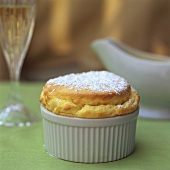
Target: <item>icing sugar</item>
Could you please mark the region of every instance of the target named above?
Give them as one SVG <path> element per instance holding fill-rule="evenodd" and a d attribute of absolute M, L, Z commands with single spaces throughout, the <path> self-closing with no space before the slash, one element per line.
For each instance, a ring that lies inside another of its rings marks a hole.
<path fill-rule="evenodd" d="M 125 90 L 129 84 L 127 82 L 125 79 L 113 73 L 106 71 L 88 71 L 90 72 L 85 72 L 77 74 L 70 74 L 63 76 L 58 77 L 53 79 L 51 79 L 47 82 L 47 86 L 49 84 L 53 84 L 57 86 L 67 86 L 71 89 L 75 89 L 77 91 L 82 90 L 82 89 L 95 91 L 102 92 L 111 92 L 116 91 L 114 92 L 118 93 Z"/>

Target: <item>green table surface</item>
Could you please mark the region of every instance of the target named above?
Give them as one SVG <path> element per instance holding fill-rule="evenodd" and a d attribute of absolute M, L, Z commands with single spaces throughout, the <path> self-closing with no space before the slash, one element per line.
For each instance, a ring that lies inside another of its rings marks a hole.
<path fill-rule="evenodd" d="M 43 83 L 29 83 L 25 82 L 21 84 L 21 90 L 25 104 L 40 117 L 40 121 L 36 124 L 32 125 L 28 127 L 11 127 L 13 128 L 5 127 L 0 127 L 0 170 L 28 170 L 26 169 L 33 170 L 69 170 L 67 169 L 74 170 L 111 170 L 115 169 L 136 170 L 170 170 L 170 121 L 150 120 L 142 119 L 138 118 L 136 138 L 136 144 L 135 151 L 129 156 L 121 160 L 107 163 L 89 164 L 75 163 L 62 160 L 49 156 L 45 151 L 43 145 L 43 129 L 39 106 L 39 96 L 43 86 Z M 0 107 L 4 104 L 8 97 L 9 85 L 7 82 L 0 82 Z"/>

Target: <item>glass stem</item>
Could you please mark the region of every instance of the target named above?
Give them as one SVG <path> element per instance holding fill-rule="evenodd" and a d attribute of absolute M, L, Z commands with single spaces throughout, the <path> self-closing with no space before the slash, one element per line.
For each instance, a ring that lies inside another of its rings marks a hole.
<path fill-rule="evenodd" d="M 19 103 L 17 102 L 21 103 L 22 99 L 20 91 L 20 80 L 19 82 L 20 76 L 20 67 L 16 64 L 11 64 L 13 65 L 8 65 L 9 69 L 10 83 L 10 90 L 9 103 L 13 104 L 15 103 Z"/>

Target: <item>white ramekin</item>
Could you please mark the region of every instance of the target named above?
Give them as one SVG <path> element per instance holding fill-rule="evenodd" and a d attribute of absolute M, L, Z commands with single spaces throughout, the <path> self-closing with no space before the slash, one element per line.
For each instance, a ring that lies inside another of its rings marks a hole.
<path fill-rule="evenodd" d="M 139 112 L 139 108 L 134 112 L 127 115 L 114 117 L 115 118 L 94 119 L 90 119 L 76 118 L 57 115 L 52 113 L 47 110 L 41 104 L 41 113 L 43 118 L 44 134 L 44 142 L 46 151 L 52 156 L 65 160 L 76 162 L 89 163 L 93 163 L 106 162 L 118 160 L 123 158 L 129 155 L 133 152 L 135 145 L 135 138 L 137 118 Z"/>

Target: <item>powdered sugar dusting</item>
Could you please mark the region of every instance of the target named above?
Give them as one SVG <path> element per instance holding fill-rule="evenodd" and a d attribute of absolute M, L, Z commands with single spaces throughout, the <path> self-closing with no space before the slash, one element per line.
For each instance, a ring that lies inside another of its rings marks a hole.
<path fill-rule="evenodd" d="M 88 71 L 90 72 L 85 72 L 77 74 L 70 74 L 63 76 L 58 77 L 53 79 L 51 79 L 46 83 L 49 84 L 53 84 L 57 86 L 66 86 L 70 88 L 71 89 L 75 89 L 78 91 L 83 89 L 88 90 L 96 91 L 101 92 L 113 92 L 119 93 L 126 89 L 129 84 L 128 84 L 126 80 L 119 76 L 113 73 L 106 71 Z"/>

